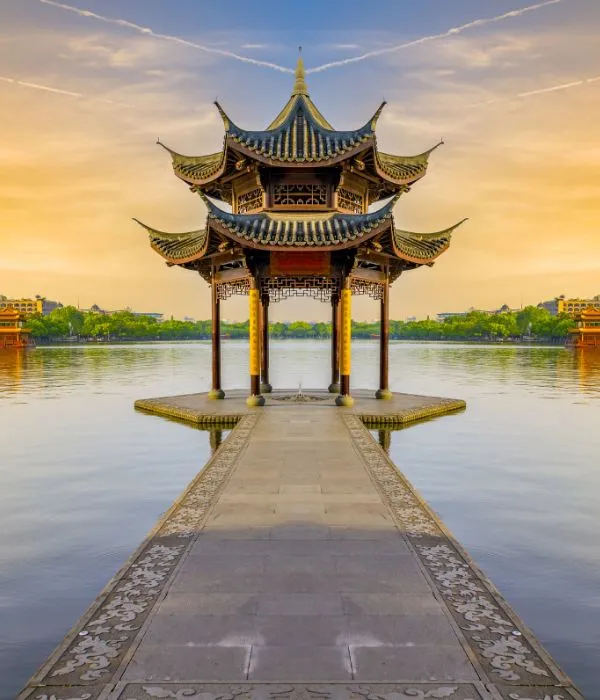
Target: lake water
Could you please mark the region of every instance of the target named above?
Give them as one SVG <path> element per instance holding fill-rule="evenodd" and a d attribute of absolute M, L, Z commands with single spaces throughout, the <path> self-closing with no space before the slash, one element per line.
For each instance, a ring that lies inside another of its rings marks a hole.
<path fill-rule="evenodd" d="M 210 435 L 204 431 L 133 411 L 135 398 L 204 391 L 210 383 L 210 344 L 202 343 L 96 347 L 40 348 L 24 353 L 0 353 L 0 698 L 10 699 L 45 658 L 211 454 Z M 600 353 L 576 354 L 561 348 L 495 347 L 440 344 L 392 343 L 390 350 L 391 389 L 467 399 L 468 411 L 392 432 L 390 454 L 530 627 L 591 700 L 600 697 Z M 280 387 L 325 387 L 329 382 L 329 343 L 325 341 L 281 341 L 272 343 L 271 383 Z M 375 387 L 378 374 L 378 345 L 365 340 L 353 344 L 353 386 Z M 224 387 L 247 386 L 247 349 L 244 342 L 228 341 L 223 344 Z"/>

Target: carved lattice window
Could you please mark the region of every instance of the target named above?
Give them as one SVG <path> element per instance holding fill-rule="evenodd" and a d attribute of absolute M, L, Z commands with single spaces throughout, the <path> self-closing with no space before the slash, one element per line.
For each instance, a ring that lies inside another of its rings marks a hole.
<path fill-rule="evenodd" d="M 261 280 L 261 290 L 263 294 L 268 294 L 271 302 L 277 302 L 292 297 L 309 297 L 324 302 L 330 302 L 332 294 L 339 294 L 340 286 L 340 281 L 337 277 L 313 276 L 307 277 L 278 277 L 268 278 Z"/>
<path fill-rule="evenodd" d="M 337 191 L 337 202 L 338 208 L 357 214 L 363 213 L 363 199 L 360 195 L 341 187 Z"/>
<path fill-rule="evenodd" d="M 327 185 L 315 184 L 279 184 L 273 186 L 273 206 L 326 206 L 328 190 Z"/>
<path fill-rule="evenodd" d="M 262 188 L 257 188 L 238 196 L 237 203 L 238 213 L 243 214 L 259 210 L 263 208 L 263 192 Z"/>

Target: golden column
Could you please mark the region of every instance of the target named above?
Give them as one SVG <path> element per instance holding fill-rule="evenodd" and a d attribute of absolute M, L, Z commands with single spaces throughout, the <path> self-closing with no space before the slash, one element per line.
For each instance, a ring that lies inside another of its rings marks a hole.
<path fill-rule="evenodd" d="M 246 401 L 247 405 L 251 407 L 260 406 L 264 405 L 265 401 L 264 397 L 260 394 L 260 375 L 261 365 L 260 342 L 260 297 L 255 280 L 252 279 L 249 294 L 249 359 L 250 381 L 250 395 Z"/>
<path fill-rule="evenodd" d="M 341 293 L 340 356 L 340 394 L 336 399 L 336 404 L 340 406 L 350 407 L 355 403 L 350 394 L 351 347 L 351 301 L 352 295 L 350 287 L 350 281 L 347 277 L 344 281 Z"/>

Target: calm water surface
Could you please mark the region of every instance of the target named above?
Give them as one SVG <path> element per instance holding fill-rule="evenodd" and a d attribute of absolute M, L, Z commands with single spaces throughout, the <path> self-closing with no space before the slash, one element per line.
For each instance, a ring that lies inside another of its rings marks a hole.
<path fill-rule="evenodd" d="M 0 353 L 0 698 L 10 698 L 41 663 L 210 455 L 209 433 L 133 411 L 134 398 L 201 391 L 209 385 L 210 345 L 203 343 L 107 347 L 40 348 L 26 353 Z M 592 700 L 600 696 L 600 353 L 576 354 L 557 348 L 522 348 L 397 343 L 390 350 L 391 385 L 394 390 L 465 398 L 469 410 L 392 433 L 390 454 L 555 657 Z M 330 344 L 310 341 L 282 341 L 272 343 L 272 383 L 276 386 L 327 386 Z M 355 342 L 353 353 L 353 382 L 356 387 L 376 386 L 378 349 L 375 342 Z M 243 342 L 227 341 L 223 346 L 225 387 L 244 387 L 247 380 L 247 349 Z"/>

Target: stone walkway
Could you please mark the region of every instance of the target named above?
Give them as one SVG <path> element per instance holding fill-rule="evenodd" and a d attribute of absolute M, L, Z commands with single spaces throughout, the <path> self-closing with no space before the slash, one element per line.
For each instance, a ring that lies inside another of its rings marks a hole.
<path fill-rule="evenodd" d="M 453 700 L 551 700 L 582 697 L 389 460 L 357 415 L 327 406 L 289 404 L 278 409 L 255 409 L 245 414 L 216 454 L 20 696 L 64 700 L 175 698 L 205 700 L 313 699 L 318 700 L 445 698 Z"/>

